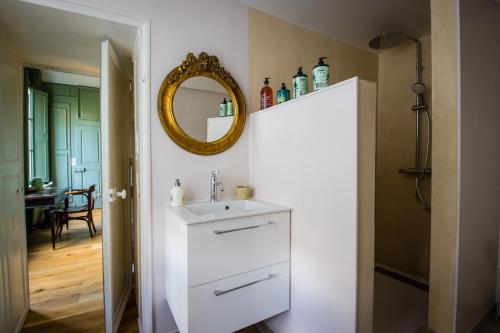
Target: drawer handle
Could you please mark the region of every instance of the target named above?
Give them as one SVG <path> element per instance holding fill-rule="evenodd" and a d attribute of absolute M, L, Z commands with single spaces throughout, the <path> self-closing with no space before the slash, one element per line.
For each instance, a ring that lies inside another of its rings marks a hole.
<path fill-rule="evenodd" d="M 214 295 L 216 296 L 220 296 L 224 294 L 232 292 L 246 287 L 260 283 L 265 281 L 270 280 L 278 276 L 278 274 L 269 274 L 268 277 L 257 280 L 253 282 L 248 283 L 237 287 L 226 290 L 218 290 L 214 291 Z"/>
<path fill-rule="evenodd" d="M 226 230 L 215 230 L 214 233 L 218 235 L 221 234 L 229 233 L 234 232 L 241 231 L 245 230 L 258 228 L 264 226 L 269 225 L 274 223 L 273 221 L 269 221 L 269 222 L 265 224 L 257 225 L 246 227 L 239 228 Z"/>

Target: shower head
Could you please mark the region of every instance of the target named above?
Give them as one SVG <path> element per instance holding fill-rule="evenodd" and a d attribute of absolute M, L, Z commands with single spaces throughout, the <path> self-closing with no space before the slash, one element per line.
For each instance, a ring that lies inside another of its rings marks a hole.
<path fill-rule="evenodd" d="M 407 36 L 406 34 L 399 32 L 390 32 L 373 38 L 370 40 L 369 45 L 370 48 L 379 50 L 380 49 L 386 49 L 395 47 L 401 45 L 408 40 L 412 40 L 417 41 L 415 38 Z"/>
<path fill-rule="evenodd" d="M 416 83 L 412 85 L 411 89 L 413 93 L 418 94 L 424 94 L 426 90 L 426 86 L 422 83 Z"/>

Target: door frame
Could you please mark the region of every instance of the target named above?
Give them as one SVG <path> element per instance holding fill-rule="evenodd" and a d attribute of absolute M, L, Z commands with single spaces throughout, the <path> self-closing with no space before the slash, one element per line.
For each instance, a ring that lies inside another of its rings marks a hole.
<path fill-rule="evenodd" d="M 136 131 L 138 143 L 137 152 L 139 167 L 139 176 L 137 189 L 140 194 L 137 201 L 139 212 L 138 230 L 140 269 L 140 296 L 141 316 L 138 320 L 140 332 L 149 333 L 153 331 L 152 290 L 152 232 L 151 213 L 152 209 L 151 192 L 151 140 L 150 136 L 151 120 L 150 105 L 151 97 L 150 92 L 151 88 L 150 67 L 150 19 L 130 16 L 99 8 L 70 2 L 66 0 L 20 0 L 27 3 L 87 16 L 134 27 L 137 31 L 135 50 L 133 57 L 135 71 L 134 76 L 136 89 L 134 89 L 136 102 L 134 111 L 138 125 Z"/>

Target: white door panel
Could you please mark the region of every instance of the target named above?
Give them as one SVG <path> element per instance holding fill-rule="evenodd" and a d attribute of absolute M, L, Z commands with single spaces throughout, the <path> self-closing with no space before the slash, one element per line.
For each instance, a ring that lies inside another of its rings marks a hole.
<path fill-rule="evenodd" d="M 21 75 L 19 66 L 6 46 L 6 42 L 0 35 L 0 190 L 0 326 L 0 332 L 16 332 L 22 327 L 24 318 L 28 310 L 28 293 L 26 261 L 26 240 L 24 204 L 23 127 L 23 114 L 21 106 Z"/>
<path fill-rule="evenodd" d="M 109 41 L 104 41 L 101 46 L 101 122 L 102 144 L 102 183 L 103 199 L 102 203 L 103 223 L 104 294 L 105 298 L 105 311 L 106 333 L 117 332 L 131 288 L 131 269 L 130 228 L 128 216 L 128 202 L 126 198 L 116 195 L 116 189 L 121 190 L 127 188 L 128 146 L 128 130 L 127 115 L 129 111 L 129 81 L 120 69 L 117 57 Z"/>

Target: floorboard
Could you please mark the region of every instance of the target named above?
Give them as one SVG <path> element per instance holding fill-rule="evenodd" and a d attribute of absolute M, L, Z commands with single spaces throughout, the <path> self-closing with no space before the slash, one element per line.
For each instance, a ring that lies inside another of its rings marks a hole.
<path fill-rule="evenodd" d="M 56 242 L 56 250 L 52 249 L 50 238 L 50 228 L 34 228 L 32 233 L 28 235 L 28 262 L 30 301 L 30 309 L 23 328 L 23 332 L 66 332 L 70 333 L 99 332 L 104 332 L 102 265 L 102 234 L 101 211 L 97 208 L 94 212 L 95 223 L 98 233 L 91 239 L 86 222 L 74 220 L 69 222 L 69 230 L 63 229 L 61 239 Z"/>

